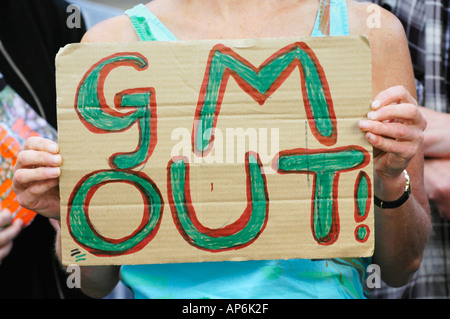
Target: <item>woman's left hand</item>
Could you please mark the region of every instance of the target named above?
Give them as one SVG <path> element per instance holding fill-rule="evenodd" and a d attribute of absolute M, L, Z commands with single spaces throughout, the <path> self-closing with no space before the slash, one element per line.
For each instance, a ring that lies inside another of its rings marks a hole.
<path fill-rule="evenodd" d="M 374 148 L 374 173 L 383 181 L 396 180 L 407 167 L 409 163 L 420 149 L 424 138 L 424 131 L 427 124 L 425 119 L 420 112 L 416 101 L 407 90 L 402 86 L 396 86 L 385 90 L 378 94 L 372 105 L 373 110 L 367 114 L 368 120 L 361 120 L 359 124 L 361 130 L 366 131 L 366 137 L 369 142 Z"/>

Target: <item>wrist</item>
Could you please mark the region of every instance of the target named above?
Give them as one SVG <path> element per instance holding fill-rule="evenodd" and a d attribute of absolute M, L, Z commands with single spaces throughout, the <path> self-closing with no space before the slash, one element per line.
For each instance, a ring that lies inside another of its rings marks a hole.
<path fill-rule="evenodd" d="M 408 200 L 409 196 L 411 193 L 411 189 L 408 171 L 404 170 L 403 175 L 405 179 L 405 183 L 404 185 L 402 194 L 400 196 L 393 200 L 380 199 L 375 193 L 375 197 L 374 200 L 375 205 L 383 209 L 388 209 L 397 208 L 401 206 Z M 384 194 L 390 198 L 392 196 L 392 192 L 390 195 L 386 195 L 390 192 L 386 192 L 386 188 Z M 392 184 L 396 185 L 398 181 L 396 181 Z"/>
<path fill-rule="evenodd" d="M 395 177 L 381 177 L 375 178 L 374 191 L 376 197 L 385 202 L 395 201 L 401 197 L 405 192 L 405 186 L 407 182 L 406 177 L 403 171 L 401 174 Z"/>

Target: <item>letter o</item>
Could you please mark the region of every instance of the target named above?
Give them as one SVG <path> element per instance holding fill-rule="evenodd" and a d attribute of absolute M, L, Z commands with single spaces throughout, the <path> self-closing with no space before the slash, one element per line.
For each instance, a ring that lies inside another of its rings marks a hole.
<path fill-rule="evenodd" d="M 106 170 L 91 172 L 78 182 L 71 195 L 68 204 L 67 224 L 71 235 L 76 242 L 91 253 L 98 256 L 109 256 L 129 254 L 140 250 L 153 239 L 159 228 L 162 217 L 164 203 L 159 190 L 153 181 L 147 176 L 141 172 Z M 89 204 L 92 197 L 98 189 L 106 184 L 113 183 L 127 183 L 137 188 L 141 194 L 144 202 L 144 212 L 142 221 L 138 228 L 130 235 L 119 239 L 113 239 L 104 237 L 97 232 L 89 220 Z"/>

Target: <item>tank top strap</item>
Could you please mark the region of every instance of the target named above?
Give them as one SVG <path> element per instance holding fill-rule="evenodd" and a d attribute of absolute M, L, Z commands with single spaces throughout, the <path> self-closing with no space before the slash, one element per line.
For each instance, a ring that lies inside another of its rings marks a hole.
<path fill-rule="evenodd" d="M 146 6 L 142 4 L 138 4 L 132 8 L 125 11 L 125 14 L 129 16 L 132 24 L 138 36 L 141 41 L 176 41 L 177 39 L 164 25 Z"/>
<path fill-rule="evenodd" d="M 322 36 L 342 36 L 349 35 L 349 28 L 347 8 L 346 0 L 320 0 L 319 8 L 313 31 L 311 36 L 315 37 Z"/>
<path fill-rule="evenodd" d="M 326 36 L 342 36 L 349 35 L 349 26 L 346 0 L 320 0 L 319 8 L 313 31 L 311 37 Z M 157 17 L 143 4 L 139 4 L 134 7 L 125 11 L 125 13 L 129 16 L 133 26 L 138 36 L 141 41 L 176 41 L 177 39 Z"/>

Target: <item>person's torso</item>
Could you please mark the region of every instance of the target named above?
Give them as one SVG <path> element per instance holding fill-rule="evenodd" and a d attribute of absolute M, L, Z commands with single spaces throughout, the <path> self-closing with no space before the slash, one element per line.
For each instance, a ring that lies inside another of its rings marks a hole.
<path fill-rule="evenodd" d="M 125 285 L 131 288 L 135 298 L 361 298 L 365 298 L 364 283 L 367 268 L 371 258 L 350 258 L 348 259 L 333 259 L 315 260 L 303 259 L 248 261 L 234 262 L 230 261 L 220 262 L 170 264 L 158 265 L 127 265 L 121 267 L 121 278 Z M 320 6 L 311 36 L 338 36 L 349 35 L 346 0 L 331 0 L 328 6 Z M 126 11 L 138 36 L 141 41 L 174 41 L 178 40 L 168 28 L 144 5 L 139 5 Z"/>

